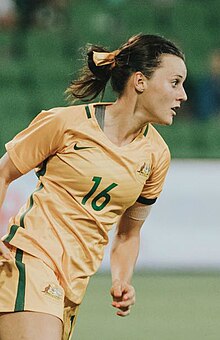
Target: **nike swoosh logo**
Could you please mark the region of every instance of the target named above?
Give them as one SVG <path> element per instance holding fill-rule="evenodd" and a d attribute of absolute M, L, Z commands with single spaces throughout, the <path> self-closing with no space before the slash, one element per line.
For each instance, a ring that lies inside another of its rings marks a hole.
<path fill-rule="evenodd" d="M 81 146 L 83 147 L 77 146 L 77 143 L 75 143 L 74 148 L 74 150 L 80 150 L 85 149 L 93 148 L 95 147 L 84 146 L 86 147 Z"/>

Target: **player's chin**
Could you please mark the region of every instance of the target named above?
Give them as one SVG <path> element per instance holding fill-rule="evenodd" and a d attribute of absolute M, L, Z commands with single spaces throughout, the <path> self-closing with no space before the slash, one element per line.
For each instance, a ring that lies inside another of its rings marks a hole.
<path fill-rule="evenodd" d="M 171 114 L 167 115 L 166 119 L 164 121 L 164 125 L 169 126 L 173 124 L 174 114 Z"/>
<path fill-rule="evenodd" d="M 151 123 L 155 123 L 156 124 L 168 126 L 172 125 L 174 116 L 175 116 L 174 112 L 167 112 L 162 115 L 158 115 L 155 119 L 151 121 Z"/>
<path fill-rule="evenodd" d="M 159 122 L 160 126 L 161 125 L 169 126 L 173 124 L 173 115 L 170 115 L 168 116 Z"/>

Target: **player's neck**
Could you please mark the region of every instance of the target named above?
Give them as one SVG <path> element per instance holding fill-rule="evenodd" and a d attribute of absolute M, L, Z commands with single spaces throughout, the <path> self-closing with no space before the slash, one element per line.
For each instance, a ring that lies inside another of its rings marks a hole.
<path fill-rule="evenodd" d="M 145 124 L 141 124 L 139 118 L 138 120 L 135 114 L 135 103 L 130 102 L 130 106 L 126 101 L 126 106 L 122 100 L 118 100 L 118 101 L 111 105 L 106 107 L 105 122 L 104 127 L 104 131 L 108 138 L 116 145 L 121 146 L 128 144 L 134 140 L 141 130 Z"/>

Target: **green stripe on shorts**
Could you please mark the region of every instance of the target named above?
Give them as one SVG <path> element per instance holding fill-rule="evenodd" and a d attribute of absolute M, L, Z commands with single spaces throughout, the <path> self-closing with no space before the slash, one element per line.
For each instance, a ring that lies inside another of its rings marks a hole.
<path fill-rule="evenodd" d="M 15 311 L 22 311 L 24 310 L 25 296 L 26 276 L 25 273 L 25 266 L 23 262 L 22 264 L 23 255 L 23 251 L 19 249 L 17 249 L 15 259 L 16 260 L 15 262 L 19 272 L 18 288 L 17 293 L 14 312 Z"/>

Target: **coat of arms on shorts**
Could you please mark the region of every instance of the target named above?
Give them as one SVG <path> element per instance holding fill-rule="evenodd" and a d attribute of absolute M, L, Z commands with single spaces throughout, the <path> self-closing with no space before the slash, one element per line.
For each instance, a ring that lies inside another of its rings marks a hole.
<path fill-rule="evenodd" d="M 56 299 L 60 299 L 59 300 L 63 298 L 63 293 L 61 288 L 55 284 L 48 284 L 48 286 L 46 286 L 42 292 Z"/>
<path fill-rule="evenodd" d="M 150 174 L 151 169 L 150 165 L 150 161 L 149 163 L 145 162 L 144 162 L 139 169 L 139 170 L 136 171 L 142 176 L 148 178 Z"/>

